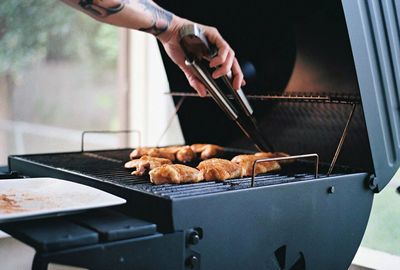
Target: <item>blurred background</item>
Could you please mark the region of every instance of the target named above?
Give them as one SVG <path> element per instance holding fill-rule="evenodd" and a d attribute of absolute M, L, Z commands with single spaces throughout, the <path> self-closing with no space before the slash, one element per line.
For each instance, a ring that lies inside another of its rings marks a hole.
<path fill-rule="evenodd" d="M 83 130 L 114 130 L 133 129 L 142 131 L 142 145 L 155 145 L 180 144 L 184 143 L 177 118 L 173 119 L 167 133 L 161 137 L 174 111 L 172 99 L 164 94 L 170 90 L 155 38 L 145 34 L 99 23 L 85 15 L 66 6 L 59 1 L 45 0 L 33 0 L 15 1 L 7 0 L 0 2 L 0 165 L 7 165 L 7 155 L 16 154 L 36 153 L 80 150 L 81 134 Z M 400 197 L 396 189 L 400 184 L 399 172 L 385 190 L 376 196 L 368 227 L 359 252 L 355 259 L 355 264 L 373 269 L 398 269 L 400 262 Z M 136 136 L 91 135 L 88 139 L 87 146 L 93 149 L 135 146 L 138 142 Z M 17 245 L 15 240 L 3 239 L 0 243 L 0 258 L 9 257 L 10 252 L 18 252 L 25 249 Z M 373 260 L 378 256 L 385 256 L 386 267 Z M 21 269 L 30 264 L 21 260 L 23 264 Z"/>
<path fill-rule="evenodd" d="M 0 1 L 0 164 L 6 164 L 8 155 L 17 154 L 80 150 L 81 132 L 85 130 L 108 130 L 141 129 L 145 144 L 155 144 L 166 125 L 173 110 L 172 99 L 164 94 L 169 89 L 155 39 L 147 35 L 122 29 L 95 21 L 86 15 L 69 8 L 60 1 L 40 0 L 28 0 L 24 1 Z M 132 140 L 125 136 L 96 135 L 88 137 L 87 144 L 92 149 L 101 148 L 124 147 L 137 144 L 137 138 L 132 135 Z M 171 136 L 167 133 L 159 143 L 183 143 L 178 122 L 174 120 Z M 147 126 L 148 121 L 156 121 L 157 125 Z"/>

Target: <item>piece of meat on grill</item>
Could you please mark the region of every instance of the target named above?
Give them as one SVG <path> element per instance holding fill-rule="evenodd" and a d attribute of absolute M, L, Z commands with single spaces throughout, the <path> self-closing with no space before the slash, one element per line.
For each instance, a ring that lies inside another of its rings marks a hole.
<path fill-rule="evenodd" d="M 125 168 L 132 169 L 132 168 L 136 169 L 131 173 L 134 175 L 142 175 L 147 171 L 145 170 L 150 170 L 161 166 L 165 164 L 171 164 L 172 162 L 171 160 L 163 158 L 153 157 L 145 155 L 139 159 L 135 159 L 125 163 Z"/>
<path fill-rule="evenodd" d="M 207 181 L 212 181 L 216 180 L 221 181 L 232 178 L 237 178 L 242 177 L 242 168 L 237 164 L 231 161 L 225 159 L 213 158 L 212 159 L 208 159 L 201 162 L 199 164 L 197 167 L 199 170 L 203 172 L 204 178 Z"/>
<path fill-rule="evenodd" d="M 231 161 L 237 164 L 242 168 L 243 172 L 243 176 L 251 176 L 253 171 L 253 165 L 256 160 L 259 159 L 270 157 L 271 156 L 267 153 L 259 153 L 255 154 L 247 154 L 235 156 Z M 282 168 L 281 167 L 278 162 L 274 161 L 265 161 L 267 162 L 263 162 L 257 163 L 255 171 L 255 175 L 262 173 L 265 173 L 279 170 Z"/>
<path fill-rule="evenodd" d="M 215 157 L 220 154 L 224 151 L 224 148 L 220 146 L 213 144 L 192 144 L 190 147 L 195 153 L 200 154 L 200 158 L 203 160 L 204 160 Z"/>
<path fill-rule="evenodd" d="M 166 149 L 166 150 L 171 152 L 171 153 L 175 154 L 177 160 L 184 163 L 192 161 L 196 156 L 196 153 L 192 150 L 190 146 L 186 145 L 187 146 L 172 146 L 164 148 Z"/>
<path fill-rule="evenodd" d="M 169 183 L 173 184 L 190 183 L 194 183 L 199 182 L 204 180 L 202 172 L 194 168 L 185 165 L 179 164 L 166 164 L 151 170 L 149 173 L 151 182 L 156 185 Z"/>
<path fill-rule="evenodd" d="M 139 158 L 145 155 L 153 157 L 164 158 L 174 161 L 175 159 L 175 154 L 170 151 L 171 150 L 166 150 L 162 148 L 150 147 L 138 147 L 130 153 L 130 158 L 133 159 Z"/>
<path fill-rule="evenodd" d="M 169 160 L 174 161 L 177 159 L 182 162 L 189 162 L 194 159 L 196 155 L 192 149 L 188 146 L 170 146 L 168 147 L 139 147 L 131 152 L 130 157 L 132 159 L 138 158 L 144 155 L 155 157 L 171 159 Z"/>

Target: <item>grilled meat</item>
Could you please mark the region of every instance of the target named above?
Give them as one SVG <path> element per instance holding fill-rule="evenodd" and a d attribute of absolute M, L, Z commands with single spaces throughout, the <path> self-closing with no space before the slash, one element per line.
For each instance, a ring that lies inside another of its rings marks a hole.
<path fill-rule="evenodd" d="M 235 156 L 231 161 L 237 164 L 242 168 L 243 172 L 243 176 L 250 176 L 252 175 L 253 165 L 256 160 L 259 159 L 265 158 L 272 157 L 272 153 L 267 153 L 261 152 L 253 155 L 249 154 Z M 263 162 L 257 163 L 255 171 L 255 175 L 262 173 L 265 173 L 279 170 L 282 168 L 281 167 L 278 162 L 274 161 L 270 161 L 266 162 Z"/>
<path fill-rule="evenodd" d="M 139 159 L 135 159 L 125 163 L 125 168 L 135 168 L 136 170 L 132 172 L 132 174 L 137 175 L 142 175 L 147 171 L 145 170 L 150 170 L 161 166 L 164 164 L 171 164 L 172 162 L 171 160 L 163 158 L 159 158 L 145 155 Z"/>
<path fill-rule="evenodd" d="M 202 172 L 194 168 L 185 165 L 177 164 L 166 164 L 151 170 L 149 173 L 150 177 L 150 181 L 155 184 L 164 184 L 168 183 L 177 184 L 194 182 L 198 182 L 204 180 Z"/>
<path fill-rule="evenodd" d="M 197 167 L 201 171 L 203 172 L 204 178 L 206 181 L 210 181 L 217 180 L 222 181 L 227 179 L 234 178 L 242 177 L 242 168 L 237 164 L 228 160 L 216 158 L 211 158 L 213 159 L 208 159 L 201 162 Z"/>
<path fill-rule="evenodd" d="M 162 149 L 164 148 L 146 147 L 139 147 L 137 148 L 131 152 L 130 157 L 132 159 L 139 158 L 145 155 L 153 157 L 164 158 L 174 161 L 175 159 L 175 155 L 168 150 Z"/>
<path fill-rule="evenodd" d="M 174 154 L 175 154 L 177 160 L 184 163 L 192 161 L 196 156 L 196 153 L 192 150 L 190 146 L 173 146 L 165 148 L 168 149 Z"/>
<path fill-rule="evenodd" d="M 204 160 L 215 157 L 220 154 L 224 151 L 223 147 L 217 145 L 211 144 L 194 144 L 190 146 L 193 151 L 198 154 L 199 153 L 200 153 L 200 157 L 203 161 Z"/>
<path fill-rule="evenodd" d="M 130 157 L 132 159 L 138 158 L 144 155 L 148 155 L 149 156 L 170 159 L 168 160 L 175 161 L 175 158 L 176 159 L 182 162 L 188 162 L 194 159 L 196 155 L 195 154 L 192 149 L 188 146 L 171 146 L 167 147 L 163 147 L 159 148 L 155 147 L 140 147 L 136 149 L 131 152 Z"/>

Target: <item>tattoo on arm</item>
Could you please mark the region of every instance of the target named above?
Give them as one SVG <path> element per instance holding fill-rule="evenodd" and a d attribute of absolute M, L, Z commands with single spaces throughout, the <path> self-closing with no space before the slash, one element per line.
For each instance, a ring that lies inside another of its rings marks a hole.
<path fill-rule="evenodd" d="M 145 0 L 139 0 L 139 2 L 144 8 L 144 10 L 150 12 L 152 17 L 152 23 L 150 27 L 144 28 L 140 28 L 139 30 L 149 33 L 150 33 L 156 36 L 166 31 L 169 27 L 173 17 L 172 13 L 169 12 L 156 5 L 151 1 Z"/>
<path fill-rule="evenodd" d="M 94 16 L 104 18 L 117 13 L 124 9 L 126 4 L 139 4 L 141 9 L 145 12 L 151 16 L 151 26 L 144 28 L 137 29 L 149 33 L 150 33 L 156 36 L 166 31 L 169 27 L 173 18 L 173 14 L 163 9 L 150 0 L 79 0 L 79 5 L 85 10 L 90 13 Z"/>
<path fill-rule="evenodd" d="M 102 0 L 79 0 L 79 5 L 84 9 L 90 13 L 95 16 L 102 17 L 107 17 L 110 15 L 120 12 L 125 6 L 125 4 L 130 2 L 130 0 L 122 0 L 117 4 L 113 6 L 109 7 L 105 7 L 100 4 L 104 1 Z"/>

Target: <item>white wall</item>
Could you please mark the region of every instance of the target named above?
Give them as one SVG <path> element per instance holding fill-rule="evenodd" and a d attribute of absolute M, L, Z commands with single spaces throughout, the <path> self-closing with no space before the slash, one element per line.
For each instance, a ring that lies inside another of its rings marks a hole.
<path fill-rule="evenodd" d="M 131 62 L 130 91 L 130 119 L 129 121 L 130 129 L 140 130 L 142 135 L 142 145 L 155 146 L 161 135 L 167 126 L 170 117 L 174 111 L 174 106 L 171 96 L 164 94 L 169 91 L 169 87 L 167 78 L 157 43 L 155 38 L 147 34 L 136 31 L 131 31 L 131 51 L 130 58 Z M 177 117 L 175 118 L 159 146 L 177 144 L 183 144 L 184 141 Z M 133 136 L 131 142 L 136 142 Z"/>

